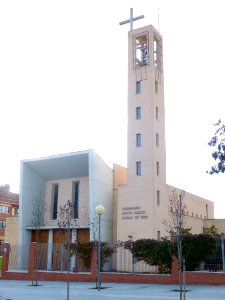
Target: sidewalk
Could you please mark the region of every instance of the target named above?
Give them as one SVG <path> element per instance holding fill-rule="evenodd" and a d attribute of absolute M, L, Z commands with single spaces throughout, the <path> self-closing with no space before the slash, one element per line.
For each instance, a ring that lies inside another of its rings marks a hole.
<path fill-rule="evenodd" d="M 99 299 L 110 300 L 141 299 L 167 300 L 179 299 L 179 292 L 173 290 L 178 289 L 178 285 L 165 285 L 133 284 L 126 284 L 104 283 L 103 285 L 104 289 L 99 292 L 93 283 L 70 283 L 70 300 L 95 300 Z M 39 282 L 40 286 L 31 286 L 31 281 L 16 281 L 0 280 L 0 299 L 5 300 L 66 300 L 66 282 Z M 225 285 L 223 286 L 187 286 L 188 291 L 186 294 L 186 299 L 211 300 L 225 300 Z"/>

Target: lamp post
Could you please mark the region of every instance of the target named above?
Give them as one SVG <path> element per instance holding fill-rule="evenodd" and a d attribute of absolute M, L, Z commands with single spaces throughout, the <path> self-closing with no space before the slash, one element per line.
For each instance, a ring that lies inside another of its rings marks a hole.
<path fill-rule="evenodd" d="M 96 206 L 95 211 L 98 216 L 98 226 L 99 224 L 98 233 L 99 233 L 98 236 L 98 264 L 97 269 L 98 285 L 98 291 L 100 291 L 101 281 L 100 273 L 101 263 L 101 244 L 100 227 L 101 217 L 104 213 L 105 212 L 105 208 L 101 205 L 97 205 L 99 206 Z"/>
<path fill-rule="evenodd" d="M 132 273 L 134 273 L 134 266 L 135 262 L 133 252 L 133 236 L 132 235 L 128 235 L 128 237 L 131 242 L 131 246 L 132 252 L 131 251 L 132 257 Z"/>

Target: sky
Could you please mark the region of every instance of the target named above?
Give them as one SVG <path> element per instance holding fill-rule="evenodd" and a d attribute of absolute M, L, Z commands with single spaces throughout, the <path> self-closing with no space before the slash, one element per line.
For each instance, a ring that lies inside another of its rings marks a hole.
<path fill-rule="evenodd" d="M 0 127 L 1 133 L 0 156 L 0 184 L 10 184 L 11 190 L 19 193 L 20 160 L 90 149 L 94 149 L 110 166 L 113 162 L 126 166 L 127 98 L 127 33 L 130 25 L 119 26 L 119 22 L 129 18 L 130 6 L 134 8 L 134 16 L 145 15 L 144 19 L 134 22 L 134 29 L 151 24 L 163 35 L 163 47 L 166 123 L 167 183 L 215 202 L 215 218 L 225 218 L 225 199 L 224 186 L 225 174 L 209 176 L 206 172 L 213 163 L 211 156 L 212 150 L 207 144 L 214 132 L 213 124 L 219 119 L 225 120 L 225 91 L 224 86 L 225 54 L 224 28 L 225 24 L 223 0 L 158 0 L 114 1 L 94 0 L 78 1 L 40 0 L 0 1 Z"/>

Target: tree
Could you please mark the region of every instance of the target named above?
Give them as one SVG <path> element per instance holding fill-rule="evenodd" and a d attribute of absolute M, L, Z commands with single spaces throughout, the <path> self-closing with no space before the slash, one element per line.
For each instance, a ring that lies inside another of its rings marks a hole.
<path fill-rule="evenodd" d="M 38 244 L 39 240 L 39 232 L 42 226 L 44 226 L 45 222 L 44 219 L 44 215 L 47 208 L 46 200 L 46 196 L 45 192 L 39 191 L 38 193 L 32 201 L 32 226 L 35 230 L 36 236 L 36 241 Z"/>
<path fill-rule="evenodd" d="M 185 235 L 183 241 L 183 255 L 185 258 L 185 264 L 186 270 L 191 271 L 196 270 L 199 266 L 206 258 L 207 256 L 211 254 L 216 245 L 216 239 L 213 235 L 202 233 L 204 234 L 193 234 L 195 235 L 189 234 Z"/>
<path fill-rule="evenodd" d="M 212 166 L 210 171 L 208 171 L 206 172 L 212 175 L 213 174 L 224 173 L 225 171 L 225 125 L 223 125 L 220 119 L 218 122 L 213 125 L 217 128 L 213 136 L 208 144 L 210 146 L 214 147 L 215 151 L 213 151 L 212 156 L 216 163 L 214 166 Z"/>
<path fill-rule="evenodd" d="M 74 228 L 78 226 L 78 219 L 74 219 L 73 216 L 74 208 L 70 200 L 68 200 L 66 204 L 62 206 L 60 206 L 58 220 L 58 225 L 64 234 L 64 248 L 66 252 L 67 270 L 67 296 L 66 300 L 69 300 L 69 276 L 71 265 L 71 258 L 75 253 L 75 248 L 71 240 L 71 232 L 72 228 Z"/>
<path fill-rule="evenodd" d="M 184 198 L 185 192 L 183 191 L 180 193 L 176 188 L 172 189 L 171 194 L 169 197 L 169 214 L 170 220 L 164 220 L 163 223 L 166 229 L 169 233 L 172 239 L 175 243 L 171 243 L 176 246 L 175 253 L 177 249 L 178 265 L 179 271 L 180 293 L 180 300 L 182 300 L 182 293 L 184 290 L 184 294 L 185 293 L 183 268 L 184 270 L 185 266 L 185 260 L 183 254 L 183 240 L 186 233 L 190 231 L 190 229 L 185 229 L 186 206 L 184 200 Z"/>
<path fill-rule="evenodd" d="M 101 257 L 100 261 L 101 261 L 100 269 L 102 270 L 104 266 L 104 265 L 112 255 L 113 253 L 117 251 L 117 249 L 121 244 L 122 243 L 118 241 L 116 242 L 109 242 L 101 241 L 100 244 L 100 249 L 101 249 L 100 253 Z M 98 239 L 97 235 L 99 228 L 99 221 L 100 221 L 99 217 L 95 211 L 94 205 L 91 210 L 91 212 L 89 222 L 90 226 L 90 230 L 92 234 L 92 242 L 91 242 L 93 249 L 95 246 L 96 250 L 98 246 Z M 97 286 L 97 281 L 96 283 L 96 288 Z"/>
<path fill-rule="evenodd" d="M 93 249 L 96 248 L 96 241 L 94 240 L 92 241 L 71 243 L 70 249 L 72 254 L 77 254 L 77 256 L 81 258 L 84 264 L 87 269 L 91 267 L 91 264 Z M 114 252 L 116 252 L 118 247 L 121 245 L 121 242 L 110 243 L 108 242 L 101 242 L 101 269 L 107 261 L 109 257 L 110 258 Z"/>
<path fill-rule="evenodd" d="M 41 227 L 45 225 L 44 215 L 47 208 L 46 199 L 46 195 L 44 191 L 39 190 L 32 201 L 32 211 L 31 216 L 32 214 L 32 221 L 31 219 L 32 225 L 32 226 L 35 230 L 35 239 L 37 243 L 37 247 L 38 246 L 39 240 L 39 232 L 41 228 Z M 38 264 L 38 257 L 39 259 L 38 250 L 40 248 L 36 248 L 35 263 L 35 273 L 37 274 Z M 37 286 L 38 284 L 37 280 L 37 276 L 36 277 L 35 284 L 34 283 L 34 274 L 33 272 L 32 281 L 32 285 L 35 285 Z"/>

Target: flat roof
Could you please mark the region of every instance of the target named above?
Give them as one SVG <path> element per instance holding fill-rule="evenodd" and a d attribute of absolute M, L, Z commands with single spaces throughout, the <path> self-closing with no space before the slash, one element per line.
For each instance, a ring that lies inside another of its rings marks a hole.
<path fill-rule="evenodd" d="M 35 159 L 26 160 L 22 160 L 21 163 L 26 165 L 33 170 L 43 178 L 47 180 L 53 180 L 88 176 L 89 172 L 89 154 L 91 150 L 85 150 L 87 151 L 82 151 L 70 153 L 51 156 Z"/>

